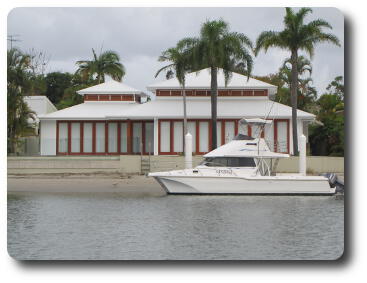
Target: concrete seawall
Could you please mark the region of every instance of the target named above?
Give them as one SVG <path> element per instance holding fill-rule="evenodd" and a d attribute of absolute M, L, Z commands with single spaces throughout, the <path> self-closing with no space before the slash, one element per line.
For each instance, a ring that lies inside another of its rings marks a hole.
<path fill-rule="evenodd" d="M 74 174 L 103 172 L 110 173 L 135 174 L 141 174 L 141 157 L 138 155 L 124 155 L 120 156 L 79 156 L 35 157 L 8 157 L 7 161 L 8 174 L 33 174 L 56 173 L 69 173 Z M 307 159 L 307 172 L 315 174 L 326 172 L 344 173 L 344 157 L 329 157 L 309 156 Z M 164 171 L 184 168 L 184 156 L 151 156 L 150 158 L 150 172 Z M 281 159 L 277 168 L 277 173 L 294 173 L 298 172 L 298 157 L 291 157 L 286 159 Z M 193 165 L 195 166 L 201 162 L 202 156 L 193 156 Z M 149 159 L 146 155 L 145 159 Z"/>

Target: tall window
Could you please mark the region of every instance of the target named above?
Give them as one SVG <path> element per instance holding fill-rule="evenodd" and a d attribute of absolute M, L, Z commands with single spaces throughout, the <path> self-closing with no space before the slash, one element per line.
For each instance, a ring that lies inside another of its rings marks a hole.
<path fill-rule="evenodd" d="M 154 149 L 154 124 L 150 122 L 146 123 L 145 124 L 145 152 L 148 153 L 153 153 Z"/>
<path fill-rule="evenodd" d="M 74 122 L 72 123 L 71 124 L 71 152 L 74 153 L 80 153 L 80 123 L 78 122 Z"/>
<path fill-rule="evenodd" d="M 97 153 L 101 153 L 105 152 L 105 123 L 98 123 L 100 122 L 96 123 L 96 151 Z"/>
<path fill-rule="evenodd" d="M 174 152 L 183 152 L 183 122 L 179 121 L 175 121 L 173 124 L 174 130 Z"/>
<path fill-rule="evenodd" d="M 110 122 L 112 123 L 108 123 L 108 152 L 113 153 L 117 153 L 118 149 L 118 145 L 117 147 L 118 141 L 118 131 L 117 122 Z"/>
<path fill-rule="evenodd" d="M 206 122 L 202 121 L 204 122 L 199 122 L 199 128 L 200 132 L 199 139 L 199 152 L 208 152 L 209 150 L 209 123 L 205 121 Z"/>
<path fill-rule="evenodd" d="M 195 154 L 196 150 L 196 122 L 192 121 L 189 121 L 188 124 L 188 131 L 192 136 L 192 150 Z"/>
<path fill-rule="evenodd" d="M 288 141 L 287 122 L 285 121 L 277 121 L 277 150 L 278 152 L 282 152 L 284 153 L 288 151 Z"/>
<path fill-rule="evenodd" d="M 142 123 L 140 122 L 134 122 L 133 125 L 133 153 L 140 153 L 141 151 L 140 149 L 142 141 Z"/>
<path fill-rule="evenodd" d="M 162 121 L 160 124 L 160 151 L 163 152 L 170 152 L 170 122 L 168 121 Z"/>
<path fill-rule="evenodd" d="M 68 151 L 68 123 L 59 123 L 59 131 L 58 136 L 59 134 L 58 141 L 58 151 L 61 153 L 67 153 Z"/>
<path fill-rule="evenodd" d="M 221 121 L 217 121 L 217 146 L 221 146 L 222 144 L 222 123 Z"/>
<path fill-rule="evenodd" d="M 83 122 L 83 136 L 84 134 L 83 141 L 83 149 L 84 153 L 92 153 L 93 149 L 92 147 L 93 141 L 93 123 L 89 122 L 85 122 L 84 124 Z"/>
<path fill-rule="evenodd" d="M 124 122 L 120 124 L 121 138 L 121 152 L 123 153 L 127 153 L 127 123 Z"/>
<path fill-rule="evenodd" d="M 225 143 L 227 143 L 231 141 L 235 136 L 235 122 L 233 121 L 225 121 Z"/>

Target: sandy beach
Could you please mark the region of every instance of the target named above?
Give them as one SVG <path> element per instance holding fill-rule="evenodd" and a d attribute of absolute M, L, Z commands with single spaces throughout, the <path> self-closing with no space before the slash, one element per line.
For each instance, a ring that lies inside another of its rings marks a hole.
<path fill-rule="evenodd" d="M 8 175 L 8 184 L 7 189 L 8 193 L 25 192 L 54 193 L 121 193 L 125 195 L 138 196 L 165 196 L 165 192 L 154 179 L 149 177 L 136 175 L 128 176 L 122 176 L 118 174 L 86 174 L 82 175 L 68 174 L 53 174 L 31 175 Z"/>

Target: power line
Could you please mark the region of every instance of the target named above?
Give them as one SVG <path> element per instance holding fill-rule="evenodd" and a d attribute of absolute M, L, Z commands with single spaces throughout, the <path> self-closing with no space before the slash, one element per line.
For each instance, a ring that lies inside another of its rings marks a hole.
<path fill-rule="evenodd" d="M 19 42 L 22 40 L 18 39 L 15 38 L 21 36 L 17 34 L 14 35 L 9 35 L 8 34 L 7 39 L 10 43 L 10 49 L 14 48 L 13 47 L 13 42 Z"/>

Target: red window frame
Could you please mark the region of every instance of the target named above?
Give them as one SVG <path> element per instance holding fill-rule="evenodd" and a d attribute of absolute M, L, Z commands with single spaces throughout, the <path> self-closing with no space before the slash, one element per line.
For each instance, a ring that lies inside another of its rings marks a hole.
<path fill-rule="evenodd" d="M 59 155 L 123 155 L 142 154 L 140 153 L 132 153 L 132 123 L 137 122 L 141 122 L 142 124 L 143 154 L 145 155 L 149 154 L 145 149 L 145 124 L 150 123 L 154 124 L 154 120 L 112 120 L 108 121 L 104 120 L 57 120 L 56 123 L 56 154 Z M 71 123 L 80 123 L 80 152 L 71 152 L 71 140 L 72 136 L 71 129 Z M 105 137 L 104 152 L 96 152 L 96 123 L 104 123 L 105 127 Z M 59 125 L 62 123 L 66 123 L 68 132 L 68 144 L 67 153 L 59 152 Z M 117 152 L 109 152 L 108 145 L 108 132 L 110 123 L 117 123 Z M 84 123 L 92 123 L 92 152 L 84 152 Z M 121 126 L 122 122 L 127 124 L 127 152 L 121 152 Z M 153 153 L 154 151 L 154 143 L 153 145 Z"/>

